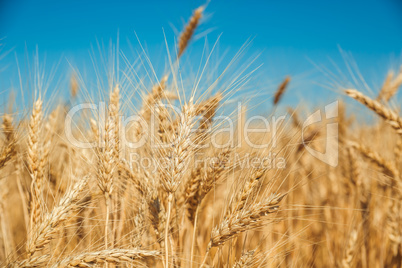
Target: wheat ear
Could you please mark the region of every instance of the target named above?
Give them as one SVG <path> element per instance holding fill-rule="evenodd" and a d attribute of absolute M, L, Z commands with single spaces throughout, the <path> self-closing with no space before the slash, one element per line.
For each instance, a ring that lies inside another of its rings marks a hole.
<path fill-rule="evenodd" d="M 29 172 L 31 176 L 32 180 L 31 187 L 30 210 L 30 230 L 28 231 L 27 248 L 27 252 L 30 252 L 30 245 L 34 239 L 36 225 L 41 222 L 41 218 L 43 214 L 41 202 L 42 202 L 43 180 L 43 170 L 41 170 L 42 165 L 41 164 L 40 144 L 39 140 L 43 114 L 42 113 L 42 102 L 40 98 L 34 103 L 34 106 L 30 120 L 29 124 L 28 139 L 28 164 Z"/>
<path fill-rule="evenodd" d="M 179 38 L 178 49 L 178 58 L 180 58 L 183 53 L 188 45 L 189 42 L 194 32 L 197 27 L 202 16 L 202 13 L 204 9 L 204 7 L 198 7 L 194 12 L 194 13 L 189 22 L 182 33 Z"/>
<path fill-rule="evenodd" d="M 273 194 L 264 201 L 266 202 L 259 202 L 251 205 L 246 208 L 248 209 L 243 209 L 232 214 L 228 215 L 223 219 L 219 225 L 213 228 L 211 233 L 211 237 L 201 268 L 204 265 L 207 259 L 210 249 L 222 245 L 239 234 L 244 232 L 257 227 L 266 221 L 268 215 L 278 211 L 280 201 L 282 200 L 285 195 L 277 194 Z"/>
<path fill-rule="evenodd" d="M 232 267 L 235 268 L 246 268 L 259 267 L 261 260 L 261 254 L 255 250 L 251 250 L 242 254 L 240 258 Z"/>
<path fill-rule="evenodd" d="M 350 146 L 354 148 L 362 154 L 362 155 L 378 165 L 378 166 L 382 168 L 385 174 L 395 179 L 399 179 L 399 172 L 393 162 L 387 161 L 376 152 L 365 146 L 356 142 L 349 142 Z"/>
<path fill-rule="evenodd" d="M 288 75 L 279 86 L 276 92 L 275 93 L 273 103 L 275 105 L 277 105 L 282 97 L 291 79 Z"/>
<path fill-rule="evenodd" d="M 252 199 L 252 195 L 257 187 L 258 184 L 265 171 L 266 170 L 258 170 L 258 169 L 253 171 L 250 175 L 250 176 L 246 181 L 237 199 L 237 201 L 235 205 L 230 212 L 230 209 L 228 212 L 229 214 L 234 213 L 243 209 L 247 203 L 248 201 Z"/>
<path fill-rule="evenodd" d="M 46 255 L 41 255 L 29 258 L 22 261 L 21 261 L 7 265 L 7 267 L 20 268 L 27 268 L 46 267 L 46 263 L 47 265 L 50 257 L 50 255 L 44 254 Z"/>
<path fill-rule="evenodd" d="M 53 237 L 57 232 L 62 223 L 68 219 L 75 207 L 77 202 L 79 201 L 79 196 L 86 186 L 88 181 L 88 177 L 85 177 L 77 182 L 71 190 L 66 193 L 59 203 L 51 212 L 46 214 L 42 222 L 37 226 L 35 226 L 31 239 L 27 241 L 27 251 L 30 256 L 37 251 L 41 249 L 51 241 Z"/>
<path fill-rule="evenodd" d="M 394 74 L 393 72 L 389 72 L 384 82 L 379 94 L 377 98 L 377 100 L 383 100 L 387 102 L 396 94 L 399 88 L 402 84 L 402 65 L 399 72 L 395 78 L 394 79 Z"/>
<path fill-rule="evenodd" d="M 13 119 L 10 115 L 6 114 L 3 117 L 2 128 L 5 138 L 5 142 L 4 140 L 5 145 L 1 151 L 0 154 L 0 169 L 5 166 L 7 162 L 11 160 L 12 158 L 16 153 L 15 142 L 16 144 L 15 133 L 14 128 L 12 123 Z"/>
<path fill-rule="evenodd" d="M 344 92 L 350 97 L 358 101 L 373 111 L 378 115 L 381 117 L 396 130 L 398 134 L 402 135 L 402 120 L 395 112 L 381 104 L 381 103 L 366 96 L 362 93 L 356 90 L 352 89 L 344 90 L 346 91 Z"/>
<path fill-rule="evenodd" d="M 342 267 L 344 268 L 348 268 L 352 267 L 352 263 L 354 256 L 356 247 L 357 247 L 356 243 L 357 243 L 358 234 L 356 230 L 353 230 L 350 235 L 347 248 L 346 247 L 345 255 L 342 261 Z"/>
<path fill-rule="evenodd" d="M 100 171 L 97 177 L 98 186 L 103 193 L 105 198 L 106 209 L 105 230 L 105 248 L 109 248 L 109 223 L 111 211 L 112 198 L 112 194 L 114 187 L 114 173 L 118 164 L 118 152 L 115 151 L 119 148 L 118 136 L 119 132 L 118 128 L 119 118 L 119 88 L 117 85 L 112 93 L 110 93 L 110 101 L 105 124 L 103 142 L 104 148 L 97 148 L 96 151 L 99 161 L 98 165 Z M 94 132 L 95 135 L 100 133 Z M 97 128 L 93 127 L 91 128 L 95 129 Z"/>
<path fill-rule="evenodd" d="M 74 73 L 71 77 L 70 82 L 70 93 L 72 98 L 75 98 L 77 96 L 79 89 L 79 85 L 75 74 Z"/>
<path fill-rule="evenodd" d="M 128 263 L 135 264 L 135 260 L 141 260 L 145 258 L 154 257 L 158 257 L 161 253 L 157 251 L 151 251 L 135 249 L 108 249 L 106 250 L 85 253 L 75 256 L 69 257 L 51 266 L 53 268 L 81 267 L 91 267 L 97 264 L 102 263 L 112 263 L 119 264 Z"/>

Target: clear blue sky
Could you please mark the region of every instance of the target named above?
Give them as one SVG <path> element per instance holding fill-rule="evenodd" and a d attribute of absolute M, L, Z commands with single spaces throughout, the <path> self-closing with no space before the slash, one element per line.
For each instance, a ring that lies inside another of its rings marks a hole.
<path fill-rule="evenodd" d="M 286 74 L 303 77 L 316 67 L 310 62 L 328 64 L 332 58 L 336 63 L 342 63 L 339 47 L 351 53 L 364 73 L 368 75 L 376 74 L 374 81 L 381 80 L 389 67 L 394 67 L 401 63 L 402 39 L 402 2 L 398 0 L 318 1 L 266 1 L 212 0 L 208 5 L 205 19 L 197 33 L 208 33 L 208 39 L 212 44 L 221 32 L 220 47 L 236 50 L 250 37 L 254 38 L 251 48 L 251 52 L 262 52 L 259 62 L 264 64 L 263 71 L 267 72 L 267 76 L 278 77 L 278 81 Z M 0 63 L 7 67 L 0 76 L 2 87 L 9 87 L 8 80 L 15 80 L 15 55 L 22 60 L 27 52 L 31 56 L 37 45 L 40 52 L 46 54 L 46 63 L 51 66 L 61 60 L 61 65 L 66 65 L 66 59 L 79 66 L 90 60 L 89 53 L 91 46 L 96 44 L 96 40 L 115 40 L 118 31 L 122 50 L 129 49 L 127 39 L 136 44 L 135 31 L 139 38 L 150 50 L 164 47 L 163 28 L 171 45 L 175 34 L 174 27 L 180 31 L 194 9 L 206 1 L 120 1 L 81 1 L 74 0 L 42 1 L 9 0 L 0 2 L 0 36 L 4 51 L 13 50 Z M 202 38 L 194 42 L 195 46 L 204 44 Z M 1 99 L 5 97 L 4 88 L 0 92 Z"/>

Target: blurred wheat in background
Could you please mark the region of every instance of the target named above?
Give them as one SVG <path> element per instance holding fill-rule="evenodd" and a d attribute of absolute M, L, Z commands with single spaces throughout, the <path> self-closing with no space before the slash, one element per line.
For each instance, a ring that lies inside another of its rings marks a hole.
<path fill-rule="evenodd" d="M 395 74 L 390 72 L 376 97 L 368 97 L 359 89 L 340 89 L 340 93 L 357 100 L 351 104 L 367 106 L 366 112 L 378 115 L 378 119 L 370 125 L 358 124 L 347 111 L 347 105 L 341 101 L 337 104 L 337 165 L 332 166 L 308 153 L 305 146 L 324 153 L 328 137 L 327 123 L 321 122 L 305 127 L 306 114 L 295 108 L 288 108 L 288 120 L 278 124 L 277 133 L 267 132 L 253 133 L 252 139 L 271 145 L 264 149 L 254 148 L 244 141 L 245 122 L 236 121 L 234 137 L 242 142 L 240 146 L 230 143 L 226 146 L 207 146 L 218 139 L 224 144 L 233 137 L 222 132 L 224 125 L 216 123 L 215 118 L 233 91 L 230 87 L 218 88 L 212 83 L 191 91 L 183 89 L 182 84 L 196 84 L 192 77 L 179 76 L 178 66 L 203 16 L 204 6 L 196 9 L 177 41 L 177 51 L 170 58 L 170 69 L 145 92 L 140 107 L 133 107 L 139 120 L 124 125 L 122 108 L 131 104 L 127 99 L 129 87 L 122 86 L 116 78 L 106 92 L 104 114 L 82 113 L 74 124 L 67 125 L 74 100 L 80 93 L 81 76 L 74 74 L 71 79 L 71 103 L 61 104 L 47 112 L 50 105 L 38 90 L 28 116 L 21 118 L 9 113 L 2 114 L 0 164 L 0 264 L 6 267 L 255 267 L 402 267 L 402 231 L 402 197 L 401 165 L 402 157 L 402 120 L 397 109 L 389 104 L 402 82 L 402 69 Z M 272 99 L 266 98 L 273 110 L 281 106 L 281 98 L 292 83 L 291 77 L 285 77 Z M 74 144 L 67 133 L 92 145 L 89 149 Z M 145 143 L 135 148 L 128 145 L 126 141 L 137 142 L 145 139 Z M 246 119 L 246 105 L 240 111 Z M 283 162 L 272 163 L 275 157 Z M 227 84 L 243 82 L 238 80 Z"/>

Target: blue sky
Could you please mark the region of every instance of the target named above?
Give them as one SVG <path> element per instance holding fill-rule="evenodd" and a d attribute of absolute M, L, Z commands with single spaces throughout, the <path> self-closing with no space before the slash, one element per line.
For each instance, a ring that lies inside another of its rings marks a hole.
<path fill-rule="evenodd" d="M 402 41 L 402 4 L 400 0 L 317 1 L 241 1 L 237 0 L 227 1 L 212 0 L 208 5 L 205 18 L 197 32 L 199 38 L 193 44 L 195 48 L 204 46 L 203 37 L 208 36 L 208 42 L 212 45 L 220 34 L 219 47 L 236 52 L 249 38 L 253 38 L 252 46 L 246 52 L 246 57 L 261 53 L 257 64 L 264 64 L 260 71 L 269 81 L 279 82 L 287 73 L 304 82 L 308 76 L 312 82 L 317 82 L 319 72 L 315 64 L 327 66 L 339 65 L 342 71 L 347 72 L 340 49 L 351 53 L 363 74 L 375 84 L 381 83 L 384 75 L 391 66 L 395 68 L 401 63 Z M 79 68 L 91 68 L 90 57 L 91 45 L 96 45 L 97 40 L 107 42 L 111 37 L 115 43 L 119 32 L 120 50 L 130 52 L 130 43 L 138 45 L 134 32 L 151 53 L 151 60 L 158 61 L 165 50 L 164 37 L 165 31 L 168 43 L 172 45 L 176 31 L 180 31 L 194 9 L 206 1 L 102 1 L 81 1 L 71 0 L 50 1 L 2 0 L 0 4 L 0 35 L 3 53 L 12 50 L 1 61 L 0 86 L 0 99 L 4 100 L 10 88 L 15 86 L 17 80 L 15 58 L 19 59 L 20 65 L 24 65 L 24 57 L 31 57 L 38 46 L 40 59 L 46 59 L 46 64 L 50 69 L 59 62 L 62 69 L 70 63 Z M 311 86 L 312 90 L 320 90 L 315 86 Z"/>

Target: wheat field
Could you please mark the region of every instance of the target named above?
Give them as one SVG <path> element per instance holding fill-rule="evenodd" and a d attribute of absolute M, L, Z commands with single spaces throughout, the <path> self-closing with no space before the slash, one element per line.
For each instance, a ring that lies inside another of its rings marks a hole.
<path fill-rule="evenodd" d="M 232 84 L 243 81 L 227 81 L 228 87 L 217 88 L 213 82 L 191 90 L 183 90 L 182 84 L 194 84 L 193 77 L 179 77 L 178 66 L 203 15 L 204 7 L 197 8 L 177 40 L 175 56 L 172 55 L 169 70 L 144 92 L 140 106 L 129 107 L 130 87 L 121 85 L 117 80 L 103 93 L 104 113 L 83 112 L 72 122 L 71 111 L 80 103 L 73 103 L 77 95 L 83 94 L 80 77 L 73 73 L 70 83 L 70 102 L 53 105 L 38 91 L 30 105 L 29 114 L 20 118 L 10 111 L 2 114 L 0 149 L 0 264 L 4 267 L 291 267 L 402 267 L 402 182 L 400 173 L 402 161 L 402 119 L 397 106 L 390 104 L 402 83 L 402 69 L 395 73 L 390 71 L 381 88 L 371 97 L 359 88 L 337 88 L 340 98 L 331 125 L 336 128 L 336 137 L 324 120 L 305 125 L 308 115 L 296 107 L 287 107 L 287 119 L 278 123 L 276 131 L 247 132 L 247 105 L 238 110 L 239 119 L 234 120 L 233 132 L 223 131 L 227 125 L 218 120 L 229 97 L 235 93 Z M 285 77 L 274 95 L 264 101 L 275 110 L 281 107 L 281 99 L 292 82 L 291 77 Z M 354 120 L 354 106 L 363 113 L 376 116 L 369 125 Z M 136 120 L 124 121 L 128 109 L 135 112 Z M 266 147 L 255 146 L 250 140 L 257 141 Z M 344 103 L 340 97 L 351 99 Z"/>

